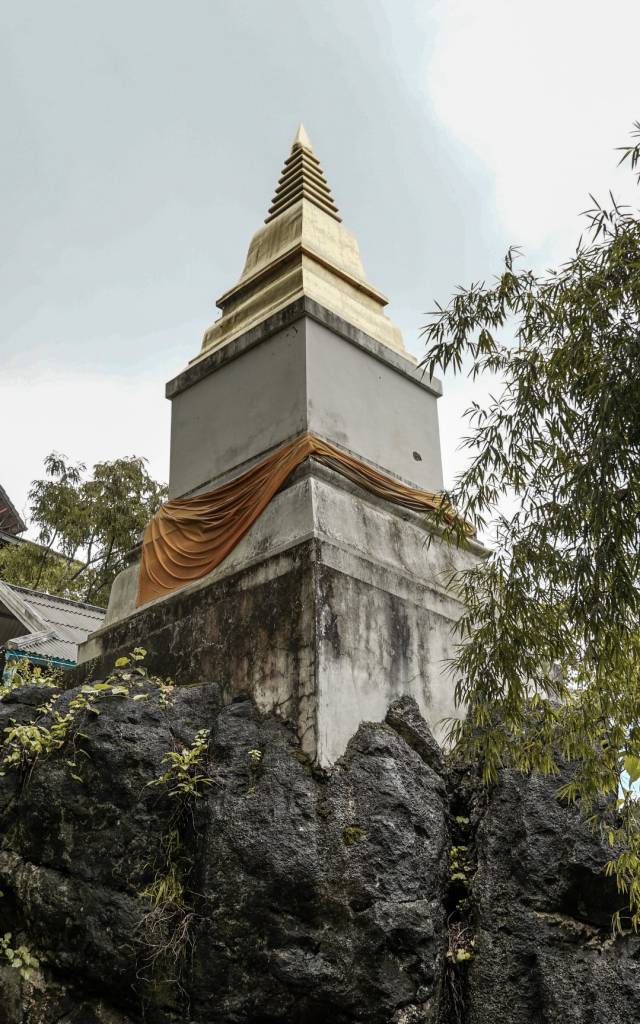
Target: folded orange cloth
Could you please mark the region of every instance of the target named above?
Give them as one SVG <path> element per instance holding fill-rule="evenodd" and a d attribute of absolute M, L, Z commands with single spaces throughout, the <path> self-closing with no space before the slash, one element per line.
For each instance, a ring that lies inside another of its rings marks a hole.
<path fill-rule="evenodd" d="M 216 489 L 190 497 L 172 500 L 163 506 L 145 529 L 136 605 L 140 606 L 205 576 L 218 566 L 247 532 L 292 472 L 307 458 L 312 456 L 379 497 L 417 511 L 433 510 L 441 508 L 442 500 L 438 494 L 413 488 L 379 472 L 356 458 L 310 433 L 306 433 L 282 447 L 241 475 Z M 454 510 L 446 510 L 445 517 L 450 522 L 455 516 Z"/>

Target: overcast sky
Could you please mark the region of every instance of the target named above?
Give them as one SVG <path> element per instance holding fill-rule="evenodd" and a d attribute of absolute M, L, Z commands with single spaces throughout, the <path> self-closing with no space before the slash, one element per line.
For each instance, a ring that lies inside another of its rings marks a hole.
<path fill-rule="evenodd" d="M 0 108 L 3 130 L 0 188 L 3 244 L 0 253 L 0 412 L 3 429 L 0 480 L 21 510 L 46 453 L 53 449 L 87 463 L 128 454 L 145 455 L 155 476 L 167 479 L 170 412 L 163 386 L 199 349 L 204 329 L 216 318 L 215 299 L 238 279 L 251 234 L 261 225 L 299 119 L 304 120 L 346 223 L 357 236 L 369 280 L 390 297 L 389 314 L 402 326 L 407 346 L 420 355 L 419 329 L 435 298 L 445 302 L 457 284 L 492 276 L 510 242 L 523 245 L 529 263 L 541 268 L 572 254 L 590 192 L 635 200 L 628 173 L 616 169 L 615 147 L 626 142 L 633 120 L 640 117 L 639 0 L 442 0 L 112 0 L 107 4 L 91 0 L 0 0 Z M 446 479 L 460 466 L 461 412 L 479 386 L 448 379 L 440 408 Z"/>

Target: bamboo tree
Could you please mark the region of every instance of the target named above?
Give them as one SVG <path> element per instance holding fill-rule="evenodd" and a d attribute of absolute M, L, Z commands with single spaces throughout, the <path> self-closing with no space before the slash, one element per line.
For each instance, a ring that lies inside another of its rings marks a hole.
<path fill-rule="evenodd" d="M 425 328 L 427 371 L 468 371 L 472 379 L 490 373 L 498 379 L 497 394 L 484 406 L 474 402 L 465 414 L 471 430 L 463 443 L 472 457 L 447 498 L 482 530 L 492 529 L 493 545 L 488 561 L 456 575 L 454 582 L 467 609 L 459 624 L 459 642 L 452 666 L 458 703 L 469 708 L 465 722 L 451 722 L 451 738 L 461 753 L 482 759 L 485 781 L 494 781 L 501 766 L 554 774 L 559 758 L 575 763 L 573 779 L 559 794 L 577 803 L 607 835 L 613 850 L 609 871 L 628 895 L 633 926 L 640 924 L 640 820 L 634 787 L 622 787 L 616 821 L 605 825 L 604 797 L 615 799 L 625 765 L 632 780 L 640 776 L 640 224 L 636 211 L 618 205 L 612 196 L 605 206 L 594 201 L 586 216 L 586 230 L 570 261 L 541 275 L 521 267 L 518 249 L 508 251 L 502 272 L 494 281 L 459 289 L 446 307 L 437 306 Z M 621 157 L 634 172 L 640 165 L 640 121 Z M 464 543 L 460 524 L 448 528 L 450 539 Z"/>

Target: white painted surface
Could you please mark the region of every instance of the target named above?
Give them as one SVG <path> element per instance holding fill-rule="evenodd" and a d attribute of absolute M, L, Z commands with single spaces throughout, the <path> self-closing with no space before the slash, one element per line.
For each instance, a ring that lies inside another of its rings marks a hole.
<path fill-rule="evenodd" d="M 216 481 L 305 431 L 311 431 L 416 486 L 435 491 L 443 488 L 436 395 L 421 385 L 419 371 L 392 351 L 382 359 L 305 315 L 295 323 L 271 335 L 227 362 L 173 397 L 169 497 L 175 497 L 215 485 Z"/>
<path fill-rule="evenodd" d="M 322 324 L 308 319 L 306 326 L 307 423 L 310 431 L 355 453 L 391 473 L 421 488 L 434 491 L 442 490 L 443 484 L 436 396 L 422 388 L 410 374 L 403 374 L 341 338 Z"/>
<path fill-rule="evenodd" d="M 215 371 L 175 397 L 172 403 L 171 447 L 169 493 L 171 498 L 183 495 L 210 483 L 223 474 L 305 430 L 307 422 L 304 330 L 301 321 L 270 337 L 232 361 L 224 363 Z"/>

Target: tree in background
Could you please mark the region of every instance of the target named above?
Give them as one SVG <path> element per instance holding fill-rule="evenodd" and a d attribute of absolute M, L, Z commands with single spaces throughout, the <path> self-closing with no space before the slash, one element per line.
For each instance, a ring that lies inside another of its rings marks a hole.
<path fill-rule="evenodd" d="M 493 781 L 501 767 L 555 774 L 558 756 L 575 764 L 575 776 L 558 794 L 577 803 L 607 835 L 613 851 L 608 869 L 628 897 L 633 927 L 640 925 L 640 806 L 635 788 L 618 786 L 625 768 L 632 781 L 640 776 L 640 223 L 637 214 L 612 199 L 587 211 L 587 231 L 569 262 L 542 275 L 517 268 L 518 251 L 508 251 L 503 272 L 494 282 L 460 289 L 445 308 L 438 306 L 425 329 L 428 371 L 470 368 L 470 375 L 497 374 L 499 394 L 484 407 L 474 403 L 466 414 L 472 430 L 464 442 L 472 457 L 448 497 L 466 519 L 496 532 L 489 560 L 454 578 L 467 610 L 460 623 L 455 671 L 457 701 L 468 705 L 468 719 L 451 724 L 451 737 L 463 755 L 482 758 L 485 780 Z M 640 123 L 634 124 L 635 145 L 624 147 L 622 156 L 635 172 L 640 165 Z M 602 799 L 620 794 L 616 819 L 607 824 Z"/>
<path fill-rule="evenodd" d="M 97 604 L 106 604 L 114 577 L 125 567 L 127 554 L 136 545 L 145 526 L 166 497 L 166 488 L 151 478 L 146 469 L 146 459 L 130 457 L 95 464 L 92 475 L 87 478 L 84 464 L 73 465 L 62 456 L 52 452 L 45 460 L 46 478 L 33 481 L 29 494 L 31 526 L 37 529 L 37 542 L 9 545 L 0 550 L 0 577 L 7 582 Z"/>

